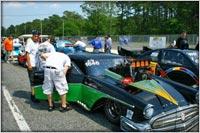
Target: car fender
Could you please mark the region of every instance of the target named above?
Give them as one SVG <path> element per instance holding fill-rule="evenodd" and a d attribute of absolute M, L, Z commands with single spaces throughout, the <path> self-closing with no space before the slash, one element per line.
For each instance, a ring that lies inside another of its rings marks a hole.
<path fill-rule="evenodd" d="M 170 80 L 166 78 L 164 78 L 154 75 L 151 76 L 156 80 L 160 80 L 165 82 L 171 85 L 172 86 L 188 100 L 186 101 L 192 102 L 192 104 L 195 100 L 195 97 L 198 92 L 199 92 L 198 88 L 194 88 L 190 86 L 185 85 L 181 83 Z"/>

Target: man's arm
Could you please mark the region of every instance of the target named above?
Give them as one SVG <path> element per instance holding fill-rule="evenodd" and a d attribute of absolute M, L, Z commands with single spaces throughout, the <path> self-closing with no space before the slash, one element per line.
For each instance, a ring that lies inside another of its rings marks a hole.
<path fill-rule="evenodd" d="M 28 70 L 32 70 L 32 66 L 30 61 L 30 57 L 28 52 L 26 52 L 26 58 L 28 66 Z"/>
<path fill-rule="evenodd" d="M 70 67 L 71 66 L 65 66 L 63 70 L 65 74 L 66 74 Z"/>
<path fill-rule="evenodd" d="M 66 62 L 64 66 L 64 69 L 63 70 L 65 74 L 66 74 L 68 70 L 69 70 L 71 66 L 71 62 L 70 58 L 66 55 Z"/>

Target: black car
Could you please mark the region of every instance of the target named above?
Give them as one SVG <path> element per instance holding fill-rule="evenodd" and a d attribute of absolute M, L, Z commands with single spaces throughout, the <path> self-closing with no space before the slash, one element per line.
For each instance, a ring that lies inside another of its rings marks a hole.
<path fill-rule="evenodd" d="M 137 57 L 136 59 L 149 59 L 153 62 L 155 62 L 159 65 L 160 69 L 165 71 L 165 76 L 167 76 L 171 79 L 178 82 L 183 83 L 187 85 L 198 85 L 199 83 L 199 52 L 195 50 L 190 50 L 170 49 L 157 49 L 155 50 L 151 50 L 144 53 Z M 161 70 L 159 73 L 158 69 L 159 71 L 158 67 L 157 70 L 156 75 L 160 75 L 161 74 Z"/>
<path fill-rule="evenodd" d="M 151 67 L 152 73 L 159 76 L 168 78 L 175 81 L 182 83 L 187 85 L 196 87 L 199 86 L 199 52 L 196 50 L 188 50 L 172 49 L 168 48 L 162 49 L 157 49 L 153 50 L 145 47 L 143 47 L 143 50 L 129 50 L 122 48 L 118 47 L 118 53 L 121 55 L 128 57 L 126 58 L 141 59 L 149 59 L 151 62 Z"/>
<path fill-rule="evenodd" d="M 66 76 L 69 84 L 69 91 L 67 97 L 67 102 L 75 102 L 79 104 L 88 111 L 91 111 L 103 107 L 107 119 L 112 123 L 119 124 L 122 131 L 187 131 L 199 124 L 198 117 L 199 119 L 198 98 L 198 93 L 196 89 L 162 78 L 156 76 L 152 76 L 145 72 L 148 62 L 147 62 L 142 66 L 137 66 L 137 68 L 130 67 L 130 65 L 123 56 L 113 54 L 97 53 L 77 53 L 75 54 L 68 54 L 72 62 L 71 67 Z M 47 99 L 46 95 L 43 94 L 42 87 L 43 78 L 42 74 L 36 73 L 35 76 L 36 79 L 35 84 L 35 95 L 37 99 Z M 54 100 L 59 100 L 59 94 L 55 91 L 52 96 Z M 144 64 L 141 60 L 139 64 Z"/>

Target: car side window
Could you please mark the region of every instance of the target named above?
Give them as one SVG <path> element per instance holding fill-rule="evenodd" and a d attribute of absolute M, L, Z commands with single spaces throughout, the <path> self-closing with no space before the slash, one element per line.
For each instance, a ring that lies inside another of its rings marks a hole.
<path fill-rule="evenodd" d="M 158 61 L 158 59 L 159 51 L 155 51 L 151 53 L 150 56 L 151 61 L 159 62 Z"/>
<path fill-rule="evenodd" d="M 74 64 L 76 64 L 76 65 L 80 70 L 82 73 L 86 74 L 86 68 L 84 64 L 85 64 L 85 62 L 81 60 L 73 60 Z"/>
<path fill-rule="evenodd" d="M 163 54 L 163 58 L 161 59 L 161 63 L 166 64 L 176 65 L 181 66 L 188 66 L 189 64 L 187 60 L 183 55 L 182 53 L 174 51 L 164 51 Z"/>
<path fill-rule="evenodd" d="M 70 71 L 71 74 L 83 74 L 83 73 L 76 64 L 72 61 Z"/>

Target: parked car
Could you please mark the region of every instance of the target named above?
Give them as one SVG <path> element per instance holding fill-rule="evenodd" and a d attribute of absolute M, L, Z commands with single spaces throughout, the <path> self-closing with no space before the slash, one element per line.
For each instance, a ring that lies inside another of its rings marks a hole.
<path fill-rule="evenodd" d="M 21 52 L 22 44 L 18 42 L 14 42 L 13 45 L 14 49 L 13 50 L 13 56 L 15 61 L 18 61 L 18 56 Z"/>
<path fill-rule="evenodd" d="M 151 69 L 153 73 L 153 74 L 168 78 L 175 81 L 191 86 L 193 85 L 198 86 L 199 86 L 199 52 L 196 50 L 189 50 L 171 49 L 167 48 L 165 49 L 161 49 L 149 50 L 145 52 L 143 52 L 139 51 L 141 52 L 132 58 L 137 59 L 149 59 L 151 62 Z"/>
<path fill-rule="evenodd" d="M 73 53 L 78 52 L 84 52 L 82 48 L 81 50 L 79 46 L 74 46 L 74 43 L 72 41 L 68 40 L 57 40 L 57 42 L 56 40 L 54 44 L 56 51 L 64 51 L 65 54 Z"/>
<path fill-rule="evenodd" d="M 65 54 L 72 53 L 76 52 L 75 51 L 74 47 L 73 46 L 73 42 L 68 40 L 56 40 L 54 44 L 54 46 L 57 52 L 58 51 L 64 51 Z"/>
<path fill-rule="evenodd" d="M 26 64 L 26 52 L 25 51 L 21 51 L 18 55 L 17 59 L 18 57 L 18 64 L 24 66 L 22 67 L 27 67 Z"/>
<path fill-rule="evenodd" d="M 142 50 L 130 50 L 126 49 L 121 46 L 119 46 L 117 47 L 118 53 L 118 54 L 123 56 L 135 58 L 139 56 L 143 53 L 147 51 L 151 50 L 153 50 L 149 48 L 145 46 L 144 45 Z"/>
<path fill-rule="evenodd" d="M 120 124 L 121 131 L 187 131 L 199 124 L 199 111 L 197 102 L 198 100 L 198 93 L 196 89 L 185 85 L 175 83 L 171 85 L 170 80 L 154 76 L 148 75 L 145 70 L 149 64 L 145 63 L 146 65 L 134 67 L 129 65 L 124 57 L 116 54 L 96 53 L 75 53 L 68 54 L 72 61 L 71 65 L 72 65 L 66 76 L 69 84 L 69 91 L 67 97 L 67 102 L 75 102 L 79 104 L 89 112 L 103 106 L 106 118 L 111 122 L 115 124 Z M 35 72 L 35 95 L 37 99 L 48 99 L 42 90 L 43 78 L 43 73 L 39 72 Z M 57 92 L 55 91 L 52 96 L 54 100 L 59 100 L 60 98 Z M 141 60 L 139 64 L 143 64 Z"/>

